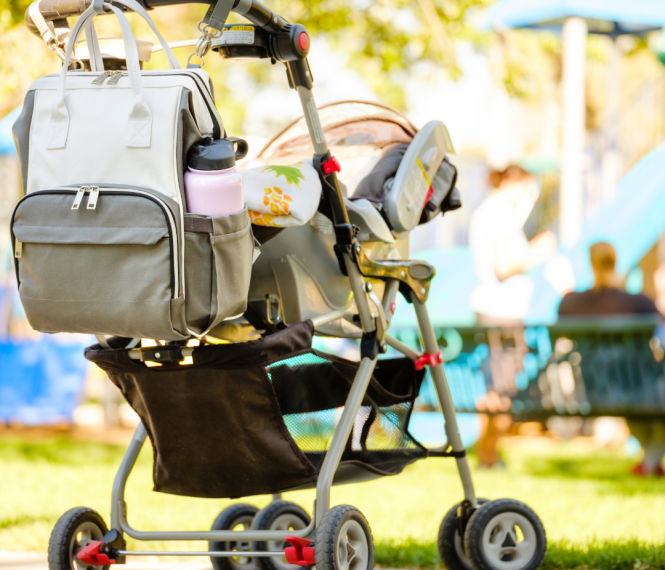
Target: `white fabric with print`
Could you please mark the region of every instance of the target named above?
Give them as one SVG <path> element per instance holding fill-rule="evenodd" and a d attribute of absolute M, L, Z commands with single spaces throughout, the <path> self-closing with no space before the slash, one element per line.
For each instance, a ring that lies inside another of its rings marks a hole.
<path fill-rule="evenodd" d="M 298 226 L 307 224 L 318 210 L 321 193 L 321 184 L 318 174 L 313 166 L 312 159 L 306 159 L 289 166 L 281 165 L 269 165 L 256 160 L 252 160 L 239 165 L 239 171 L 242 175 L 243 179 L 245 201 L 253 224 L 265 226 L 280 227 Z"/>

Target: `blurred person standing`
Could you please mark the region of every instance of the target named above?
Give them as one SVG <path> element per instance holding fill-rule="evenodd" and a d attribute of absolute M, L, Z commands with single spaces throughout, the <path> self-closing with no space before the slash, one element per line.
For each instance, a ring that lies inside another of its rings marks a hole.
<path fill-rule="evenodd" d="M 472 293 L 470 299 L 471 308 L 477 313 L 479 324 L 519 324 L 527 314 L 534 287 L 532 279 L 522 273 L 546 261 L 557 249 L 557 240 L 552 232 L 543 232 L 529 242 L 524 231 L 524 225 L 538 197 L 538 187 L 535 178 L 519 166 L 513 165 L 502 171 L 492 171 L 489 180 L 493 189 L 490 194 L 473 213 L 470 220 L 469 241 L 479 285 Z"/>
<path fill-rule="evenodd" d="M 535 178 L 519 166 L 513 165 L 502 171 L 491 171 L 489 182 L 493 189 L 490 194 L 473 213 L 470 220 L 469 241 L 479 285 L 472 293 L 469 301 L 471 308 L 477 313 L 479 325 L 504 325 L 521 324 L 528 311 L 534 287 L 532 279 L 522 273 L 546 260 L 555 252 L 557 245 L 556 238 L 552 232 L 546 232 L 529 241 L 524 231 L 524 225 L 538 197 L 538 186 Z M 492 415 L 480 414 L 482 430 L 477 446 L 479 465 L 485 468 L 504 466 L 498 451 L 499 438 L 508 431 L 512 423 L 510 417 L 504 414 Z M 492 394 L 488 394 L 486 405 L 491 413 Z"/>
<path fill-rule="evenodd" d="M 559 317 L 572 316 L 588 316 L 660 314 L 654 302 L 643 294 L 632 295 L 621 289 L 621 281 L 616 272 L 616 253 L 611 243 L 599 242 L 590 247 L 590 260 L 595 279 L 593 288 L 580 293 L 572 292 L 564 296 L 559 307 Z M 643 461 L 632 469 L 633 474 L 643 476 L 654 474 L 661 476 L 665 475 L 662 463 L 665 452 L 665 422 L 657 419 L 642 419 L 632 418 L 627 420 L 630 432 L 640 443 L 644 451 Z"/>

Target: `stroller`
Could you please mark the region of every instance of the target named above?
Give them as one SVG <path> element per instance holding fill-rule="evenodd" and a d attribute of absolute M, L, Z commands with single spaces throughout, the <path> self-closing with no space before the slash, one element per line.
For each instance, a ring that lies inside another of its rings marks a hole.
<path fill-rule="evenodd" d="M 331 486 L 398 474 L 409 464 L 428 457 L 450 457 L 456 461 L 465 497 L 442 518 L 437 545 L 444 565 L 451 570 L 535 570 L 542 564 L 547 546 L 544 528 L 536 514 L 522 502 L 506 499 L 490 501 L 477 498 L 434 331 L 425 306 L 435 269 L 427 262 L 408 259 L 408 232 L 438 215 L 461 207 L 454 168 L 445 156 L 454 151 L 445 125 L 434 120 L 419 130 L 401 113 L 383 105 L 350 101 L 317 108 L 312 95 L 312 77 L 306 57 L 310 40 L 303 26 L 290 24 L 255 0 L 239 0 L 231 8 L 251 22 L 251 26 L 226 25 L 222 39 L 204 29 L 195 53 L 201 58 L 212 48 L 226 58 L 267 58 L 285 63 L 289 82 L 300 98 L 305 115 L 273 138 L 258 155 L 276 165 L 312 156 L 323 189 L 320 207 L 308 224 L 285 228 L 255 225 L 252 229 L 262 251 L 253 266 L 246 313 L 221 323 L 199 341 L 141 343 L 141 339 L 98 337 L 99 343 L 86 349 L 86 357 L 106 371 L 141 419 L 113 483 L 110 530 L 98 512 L 82 507 L 71 509 L 58 520 L 49 543 L 49 570 L 87 569 L 124 563 L 128 555 L 166 555 L 209 556 L 215 570 L 291 570 L 299 566 L 315 566 L 319 570 L 371 570 L 374 565 L 374 544 L 369 524 L 360 511 L 349 505 L 331 505 Z M 273 502 L 261 510 L 245 502 L 223 509 L 208 532 L 138 531 L 128 523 L 124 487 L 147 437 L 154 448 L 155 491 L 198 497 L 233 498 L 272 493 Z M 426 450 L 408 431 L 409 418 L 427 367 L 431 374 L 445 420 L 446 445 Z M 90 2 L 37 0 L 26 13 L 26 24 L 60 54 L 68 29 L 66 17 L 80 15 Z M 388 334 L 398 293 L 414 306 L 422 339 L 422 354 Z M 125 535 L 144 541 L 209 541 L 208 552 L 144 552 L 127 550 Z M 360 361 L 352 361 L 312 349 L 313 335 L 359 340 Z M 312 516 L 300 506 L 282 499 L 283 491 L 316 488 Z M 182 3 L 188 0 L 143 0 L 146 8 Z M 122 57 L 110 56 L 106 68 L 123 70 Z M 404 355 L 400 358 L 381 358 L 390 348 Z"/>

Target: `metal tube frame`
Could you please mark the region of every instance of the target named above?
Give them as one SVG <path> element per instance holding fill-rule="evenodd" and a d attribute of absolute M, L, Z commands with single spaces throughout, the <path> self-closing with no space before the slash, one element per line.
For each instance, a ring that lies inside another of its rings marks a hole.
<path fill-rule="evenodd" d="M 282 541 L 288 536 L 309 537 L 330 507 L 330 494 L 335 474 L 377 362 L 377 358 L 363 357 L 346 400 L 341 417 L 323 463 L 317 482 L 313 519 L 306 529 L 295 531 L 262 531 L 254 530 L 232 531 L 139 531 L 131 527 L 127 519 L 127 507 L 124 497 L 126 483 L 145 441 L 147 434 L 143 423 L 139 425 L 121 463 L 113 484 L 111 514 L 111 528 L 142 541 L 192 541 L 196 540 L 215 541 Z M 438 364 L 431 370 L 444 417 L 446 434 L 454 451 L 464 450 L 458 427 L 454 408 L 442 365 Z M 359 316 L 362 331 L 369 334 L 377 328 L 365 287 L 365 281 L 353 259 L 345 252 L 344 259 Z M 328 150 L 311 89 L 296 86 L 316 156 L 324 156 Z M 438 349 L 436 338 L 425 305 L 419 302 L 412 292 L 412 299 L 416 312 L 425 350 L 429 353 L 436 353 Z M 473 506 L 477 505 L 467 457 L 457 458 L 457 465 L 466 498 Z M 238 556 L 239 552 L 151 552 L 122 550 L 121 555 L 230 556 Z M 390 279 L 386 284 L 382 308 L 388 322 L 392 315 L 391 307 L 398 289 L 398 282 Z M 348 317 L 347 310 L 340 310 L 312 319 L 317 327 L 337 319 Z M 386 336 L 386 342 L 412 359 L 417 359 L 417 353 L 396 339 Z M 281 556 L 282 552 L 243 552 L 242 556 Z M 342 220 L 348 222 L 348 216 L 340 196 Z M 281 494 L 275 494 L 273 500 L 281 500 Z"/>
<path fill-rule="evenodd" d="M 441 409 L 444 417 L 447 442 L 451 445 L 454 452 L 464 452 L 465 448 L 460 434 L 453 402 L 442 363 L 438 364 L 429 368 L 434 382 Z M 410 295 L 415 311 L 425 352 L 429 354 L 436 354 L 439 350 L 435 332 L 432 326 L 425 304 L 419 302 L 415 294 L 411 291 Z M 457 466 L 463 488 L 465 499 L 474 507 L 478 506 L 467 456 L 456 457 Z"/>

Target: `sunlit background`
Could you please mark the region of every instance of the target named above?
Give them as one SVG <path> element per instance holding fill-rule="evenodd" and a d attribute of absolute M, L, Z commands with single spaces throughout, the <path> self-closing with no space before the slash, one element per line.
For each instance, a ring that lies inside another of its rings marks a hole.
<path fill-rule="evenodd" d="M 660 314 L 665 308 L 665 3 L 659 0 L 557 2 L 553 0 L 279 0 L 268 4 L 273 11 L 306 26 L 312 37 L 310 59 L 318 105 L 344 100 L 382 101 L 401 111 L 419 128 L 433 119 L 444 122 L 451 133 L 463 207 L 417 228 L 410 236 L 411 257 L 428 260 L 437 270 L 428 304 L 440 342 L 465 444 L 470 447 L 480 497 L 513 496 L 530 504 L 542 516 L 552 545 L 544 566 L 550 568 L 665 569 L 665 351 Z M 95 340 L 82 335 L 41 335 L 29 327 L 16 290 L 8 223 L 21 192 L 20 173 L 11 130 L 32 80 L 60 70 L 60 59 L 21 24 L 28 1 L 0 1 L 0 133 L 0 569 L 7 551 L 37 553 L 34 564 L 41 564 L 51 528 L 64 509 L 83 503 L 107 515 L 112 476 L 139 419 L 105 375 L 82 358 L 82 349 Z M 335 489 L 334 500 L 357 505 L 369 517 L 377 544 L 377 562 L 386 567 L 438 567 L 435 540 L 441 517 L 462 495 L 452 462 L 430 458 L 370 487 L 356 485 Z M 230 136 L 247 136 L 257 146 L 302 114 L 297 95 L 289 89 L 283 65 L 226 61 L 211 52 L 204 65 L 214 83 L 217 106 Z M 150 449 L 143 453 L 129 489 L 130 519 L 138 528 L 205 529 L 228 501 L 184 499 L 150 493 Z M 602 286 L 646 297 L 653 311 L 610 310 L 592 316 L 573 309 L 560 319 L 563 296 Z M 410 424 L 413 436 L 429 445 L 443 444 L 443 421 L 429 375 L 424 383 Z M 151 14 L 168 41 L 195 39 L 204 6 L 187 5 L 155 10 Z M 393 323 L 396 337 L 421 350 L 413 309 L 400 298 Z M 599 274 L 591 264 L 590 246 L 609 243 L 614 270 Z M 358 348 L 349 341 L 317 340 L 317 348 L 356 360 Z M 116 21 L 102 18 L 96 29 L 101 39 L 121 36 Z M 130 14 L 137 38 L 151 40 L 148 26 Z M 302 490 L 291 498 L 311 510 L 314 493 Z M 145 69 L 165 67 L 163 54 L 155 53 Z M 184 65 L 192 47 L 175 50 Z M 164 544 L 144 543 L 141 548 L 164 548 Z"/>

